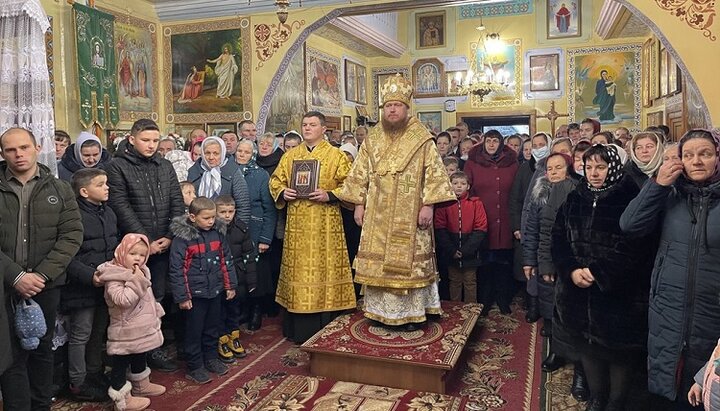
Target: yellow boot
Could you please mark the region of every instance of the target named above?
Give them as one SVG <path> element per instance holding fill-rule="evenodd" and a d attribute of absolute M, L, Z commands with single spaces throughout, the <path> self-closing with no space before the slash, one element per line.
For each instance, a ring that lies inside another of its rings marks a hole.
<path fill-rule="evenodd" d="M 234 330 L 230 335 L 230 349 L 235 358 L 244 358 L 247 354 L 245 350 L 240 341 L 240 330 Z"/>
<path fill-rule="evenodd" d="M 220 337 L 218 343 L 218 352 L 220 360 L 225 363 L 230 363 L 234 362 L 234 354 L 231 348 L 231 344 L 230 335 L 227 334 Z"/>

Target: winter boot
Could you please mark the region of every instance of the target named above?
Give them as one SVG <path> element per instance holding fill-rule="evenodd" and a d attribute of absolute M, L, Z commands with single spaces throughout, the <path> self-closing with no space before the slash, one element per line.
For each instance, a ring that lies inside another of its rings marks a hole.
<path fill-rule="evenodd" d="M 149 367 L 142 372 L 137 374 L 129 373 L 127 377 L 132 385 L 132 394 L 136 396 L 147 397 L 159 396 L 165 393 L 166 389 L 164 386 L 152 383 L 148 380 L 151 372 Z"/>
<path fill-rule="evenodd" d="M 220 360 L 225 363 L 233 363 L 235 357 L 233 352 L 231 349 L 231 342 L 230 338 L 231 338 L 229 334 L 225 334 L 220 337 L 218 341 L 218 355 Z"/>
<path fill-rule="evenodd" d="M 132 385 L 127 381 L 124 386 L 119 390 L 114 390 L 111 385 L 108 389 L 108 395 L 114 403 L 114 407 L 115 411 L 141 411 L 146 409 L 150 404 L 150 400 L 142 397 L 134 397 L 131 395 Z"/>
<path fill-rule="evenodd" d="M 234 330 L 230 335 L 230 348 L 235 358 L 244 358 L 247 354 L 243 346 L 240 341 L 240 330 Z"/>

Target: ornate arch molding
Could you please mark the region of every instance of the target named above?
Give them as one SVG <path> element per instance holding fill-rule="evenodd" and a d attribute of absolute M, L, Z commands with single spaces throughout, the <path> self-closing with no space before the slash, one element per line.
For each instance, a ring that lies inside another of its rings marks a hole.
<path fill-rule="evenodd" d="M 691 85 L 694 89 L 698 91 L 701 106 L 700 108 L 706 118 L 712 123 L 713 119 L 708 108 L 701 90 L 686 65 L 677 51 L 671 44 L 666 36 L 662 32 L 655 22 L 647 17 L 637 8 L 626 0 L 614 0 L 624 6 L 634 15 L 650 28 L 653 33 L 665 47 L 669 54 L 673 57 L 675 61 L 681 69 L 685 81 Z"/>

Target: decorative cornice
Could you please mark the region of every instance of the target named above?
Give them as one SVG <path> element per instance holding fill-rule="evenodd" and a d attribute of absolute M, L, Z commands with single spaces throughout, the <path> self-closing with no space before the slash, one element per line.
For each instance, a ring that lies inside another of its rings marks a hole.
<path fill-rule="evenodd" d="M 406 47 L 394 39 L 380 32 L 374 28 L 366 24 L 357 17 L 348 16 L 334 19 L 329 24 L 353 36 L 379 50 L 389 57 L 399 58 L 406 51 Z"/>

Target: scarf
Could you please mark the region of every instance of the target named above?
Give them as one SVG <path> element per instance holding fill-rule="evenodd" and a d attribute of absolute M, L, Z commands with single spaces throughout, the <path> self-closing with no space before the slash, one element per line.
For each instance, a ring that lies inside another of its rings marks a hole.
<path fill-rule="evenodd" d="M 692 138 L 704 138 L 709 139 L 708 137 L 712 138 L 712 141 L 715 147 L 716 157 L 715 169 L 712 175 L 704 182 L 700 185 L 705 185 L 714 183 L 720 181 L 720 132 L 716 129 L 694 129 L 687 132 L 681 139 L 678 146 L 678 154 L 681 160 L 682 158 L 682 148 L 685 143 Z M 693 181 L 686 175 L 684 171 L 683 174 L 688 181 Z"/>
<path fill-rule="evenodd" d="M 586 179 L 587 186 L 591 192 L 602 192 L 607 190 L 620 181 L 623 175 L 623 163 L 620 155 L 618 151 L 619 147 L 613 144 L 607 145 L 596 144 L 593 148 L 599 147 L 605 150 L 610 160 L 608 164 L 608 173 L 603 183 L 602 187 L 598 188 L 593 187 Z"/>
<path fill-rule="evenodd" d="M 630 144 L 630 156 L 632 160 L 643 173 L 649 177 L 652 177 L 662 164 L 662 160 L 664 152 L 664 146 L 660 143 L 661 139 L 657 134 L 648 132 L 641 132 L 632 137 Z M 656 148 L 650 161 L 644 164 L 635 154 L 635 145 L 640 138 L 647 138 L 654 139 L 656 144 Z"/>
<path fill-rule="evenodd" d="M 198 196 L 213 198 L 220 194 L 222 183 L 221 176 L 221 169 L 227 162 L 227 152 L 225 144 L 221 138 L 214 136 L 209 136 L 202 141 L 201 146 L 201 166 L 203 173 L 198 190 Z M 210 143 L 216 143 L 220 145 L 222 162 L 217 167 L 210 167 L 205 158 L 204 151 L 205 147 Z"/>
<path fill-rule="evenodd" d="M 148 248 L 148 252 L 145 261 L 142 263 L 144 268 L 149 257 L 149 252 L 150 244 L 148 239 L 144 234 L 130 233 L 125 235 L 120 243 L 115 250 L 114 254 L 114 258 L 111 263 L 117 266 L 123 266 L 124 259 L 131 249 L 139 242 L 144 242 Z M 128 269 L 133 269 L 133 267 L 124 267 Z"/>
<path fill-rule="evenodd" d="M 536 134 L 532 137 L 531 141 L 536 137 L 540 136 L 544 138 L 546 142 L 546 146 L 539 149 L 532 149 L 531 152 L 532 156 L 535 160 L 537 162 L 547 157 L 550 152 L 550 148 L 552 144 L 553 140 L 549 135 L 543 132 L 541 132 Z"/>

